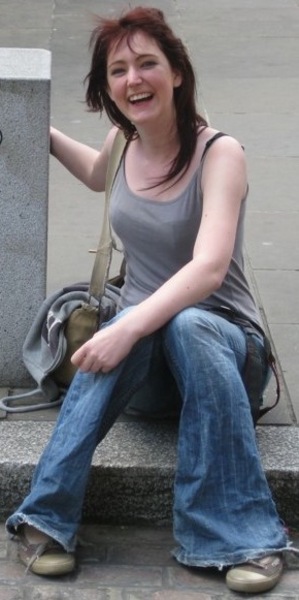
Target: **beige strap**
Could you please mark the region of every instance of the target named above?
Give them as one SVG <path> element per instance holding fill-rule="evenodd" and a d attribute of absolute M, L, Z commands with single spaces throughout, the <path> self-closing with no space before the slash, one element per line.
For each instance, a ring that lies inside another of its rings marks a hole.
<path fill-rule="evenodd" d="M 123 153 L 127 143 L 122 130 L 119 129 L 115 137 L 112 148 L 109 160 L 106 179 L 105 198 L 105 204 L 102 229 L 93 268 L 89 289 L 89 295 L 100 300 L 104 292 L 105 285 L 109 275 L 109 271 L 111 262 L 114 243 L 111 231 L 109 216 L 109 201 L 113 183 L 118 170 Z"/>

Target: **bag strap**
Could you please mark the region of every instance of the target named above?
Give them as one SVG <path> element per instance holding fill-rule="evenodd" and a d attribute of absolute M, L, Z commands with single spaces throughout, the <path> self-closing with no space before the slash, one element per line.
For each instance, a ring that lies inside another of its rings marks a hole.
<path fill-rule="evenodd" d="M 109 206 L 110 196 L 115 177 L 117 173 L 127 142 L 122 130 L 120 128 L 115 136 L 109 160 L 106 178 L 105 197 L 105 203 L 102 229 L 96 254 L 89 287 L 89 296 L 100 300 L 104 292 L 106 282 L 108 278 L 112 257 L 112 253 L 113 249 L 116 245 L 112 235 L 109 216 Z"/>
<path fill-rule="evenodd" d="M 47 401 L 36 404 L 26 404 L 26 399 L 32 399 L 36 396 L 40 397 L 42 395 L 42 391 L 40 387 L 37 387 L 36 389 L 16 395 L 6 396 L 0 399 L 0 409 L 8 413 L 20 413 L 31 412 L 39 410 L 52 408 L 58 406 L 62 404 L 63 400 L 61 396 L 56 400 Z M 10 406 L 9 402 L 17 400 L 25 400 L 24 404 L 17 406 Z"/>

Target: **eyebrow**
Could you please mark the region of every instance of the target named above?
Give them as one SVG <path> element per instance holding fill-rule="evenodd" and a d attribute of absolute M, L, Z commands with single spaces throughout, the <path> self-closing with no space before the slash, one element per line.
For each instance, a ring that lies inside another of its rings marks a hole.
<path fill-rule="evenodd" d="M 137 57 L 137 59 L 152 58 L 157 58 L 157 55 L 149 53 L 143 54 L 141 54 L 135 53 Z M 110 63 L 108 61 L 108 67 L 111 67 L 117 64 L 122 64 L 126 62 L 127 61 L 120 59 L 118 59 Z"/>

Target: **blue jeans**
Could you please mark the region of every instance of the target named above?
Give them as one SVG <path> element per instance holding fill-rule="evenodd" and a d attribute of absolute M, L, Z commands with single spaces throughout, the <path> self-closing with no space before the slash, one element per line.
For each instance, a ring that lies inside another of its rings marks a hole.
<path fill-rule="evenodd" d="M 174 376 L 182 398 L 182 407 L 179 426 L 177 464 L 175 479 L 173 517 L 175 539 L 179 543 L 174 555 L 179 562 L 192 566 L 215 566 L 219 568 L 284 549 L 288 544 L 286 534 L 277 514 L 266 479 L 261 466 L 248 400 L 241 376 L 246 354 L 245 335 L 239 327 L 214 314 L 192 307 L 182 311 L 156 333 L 140 340 L 126 359 L 108 374 L 93 374 L 77 373 L 65 399 L 50 441 L 41 458 L 34 474 L 31 491 L 18 509 L 7 521 L 8 532 L 15 533 L 19 524 L 27 522 L 59 541 L 67 551 L 74 551 L 91 461 L 94 451 L 134 393 L 145 382 L 151 371 L 152 356 L 157 360 L 157 349 L 163 353 Z"/>

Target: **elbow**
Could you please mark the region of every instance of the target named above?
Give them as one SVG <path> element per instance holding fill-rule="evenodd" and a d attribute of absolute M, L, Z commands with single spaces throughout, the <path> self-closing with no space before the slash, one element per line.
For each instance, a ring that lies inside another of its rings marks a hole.
<path fill-rule="evenodd" d="M 205 278 L 207 285 L 207 296 L 216 292 L 222 287 L 227 271 L 228 270 L 222 266 L 224 265 L 215 264 L 206 265 L 205 274 Z"/>
<path fill-rule="evenodd" d="M 86 185 L 91 191 L 99 193 L 99 192 L 103 192 L 105 189 L 105 187 L 102 181 L 99 181 L 99 179 L 91 174 L 85 182 Z"/>
<path fill-rule="evenodd" d="M 215 292 L 220 289 L 223 283 L 225 276 L 226 272 L 225 272 L 221 269 L 215 269 L 211 275 L 211 293 Z"/>
<path fill-rule="evenodd" d="M 215 291 L 219 289 L 222 285 L 227 274 L 229 267 L 229 262 L 224 262 L 218 263 L 215 268 Z"/>
<path fill-rule="evenodd" d="M 216 292 L 222 285 L 227 273 L 228 265 L 222 261 L 206 259 L 204 261 L 202 257 L 194 257 L 195 261 L 199 267 L 199 273 L 198 271 L 199 280 L 202 280 L 202 278 L 207 282 L 207 286 L 209 290 L 209 294 Z"/>
<path fill-rule="evenodd" d="M 99 186 L 91 182 L 90 182 L 86 184 L 89 189 L 94 192 L 99 192 L 103 191 Z"/>

